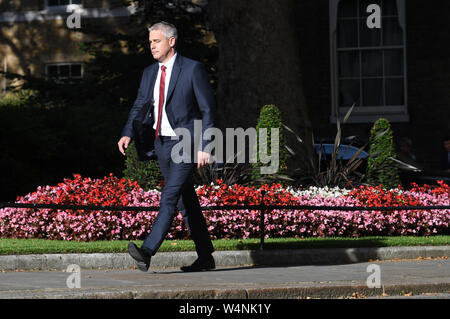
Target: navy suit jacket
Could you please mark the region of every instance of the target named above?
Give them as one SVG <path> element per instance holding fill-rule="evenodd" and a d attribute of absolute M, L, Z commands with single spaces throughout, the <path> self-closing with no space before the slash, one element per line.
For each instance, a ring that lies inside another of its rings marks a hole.
<path fill-rule="evenodd" d="M 167 94 L 165 109 L 168 119 L 172 129 L 185 128 L 189 130 L 192 138 L 192 143 L 194 143 L 194 120 L 202 120 L 202 137 L 205 130 L 214 126 L 214 119 L 216 106 L 213 91 L 208 79 L 206 70 L 202 63 L 190 59 L 177 54 L 173 67 Z M 122 136 L 127 136 L 135 140 L 135 144 L 137 151 L 139 160 L 143 161 L 156 158 L 154 147 L 155 130 L 152 128 L 155 122 L 154 115 L 154 108 L 156 103 L 153 102 L 153 93 L 159 67 L 159 63 L 155 63 L 144 69 L 137 97 L 129 114 L 128 120 L 122 131 Z M 209 141 L 202 139 L 200 142 L 203 150 Z"/>

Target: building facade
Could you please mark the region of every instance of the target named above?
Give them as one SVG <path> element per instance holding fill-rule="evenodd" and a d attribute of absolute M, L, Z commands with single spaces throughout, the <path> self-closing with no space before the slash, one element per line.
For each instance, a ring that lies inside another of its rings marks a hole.
<path fill-rule="evenodd" d="M 304 92 L 315 136 L 334 137 L 336 130 L 336 115 L 341 116 L 355 103 L 355 108 L 344 130 L 346 136 L 357 135 L 367 140 L 372 125 L 377 118 L 384 117 L 391 122 L 396 142 L 405 137 L 410 138 L 418 161 L 430 168 L 437 169 L 441 166 L 442 139 L 450 130 L 450 30 L 447 19 L 450 8 L 450 2 L 443 0 L 424 1 L 409 0 L 296 0 L 295 5 L 296 15 L 295 32 L 300 48 Z M 123 7 L 121 0 L 11 0 L 0 2 L 0 53 L 1 69 L 20 74 L 66 78 L 82 78 L 86 71 L 83 63 L 90 57 L 79 50 L 78 44 L 91 36 L 77 31 L 77 17 L 81 17 L 81 26 L 95 19 L 97 27 L 127 32 L 124 22 L 137 10 L 135 6 Z"/>
<path fill-rule="evenodd" d="M 83 41 L 94 39 L 92 36 L 78 31 L 86 25 L 94 23 L 100 28 L 108 28 L 109 30 L 124 31 L 124 23 L 133 12 L 137 9 L 132 6 L 123 8 L 121 0 L 111 0 L 107 1 L 97 0 L 41 0 L 37 1 L 29 0 L 13 0 L 0 3 L 0 56 L 2 69 L 14 73 L 41 77 L 50 76 L 63 79 L 72 78 L 82 78 L 84 74 L 84 62 L 90 57 L 81 51 L 79 45 Z"/>
<path fill-rule="evenodd" d="M 318 1 L 298 1 L 297 10 L 298 19 L 296 27 L 299 40 L 302 45 L 301 55 L 305 94 L 315 136 L 334 136 L 336 131 L 335 120 L 336 107 L 341 115 L 355 102 L 356 107 L 344 129 L 345 136 L 357 135 L 367 139 L 371 127 L 376 119 L 380 117 L 387 118 L 391 123 L 397 148 L 401 138 L 410 137 L 418 161 L 430 169 L 442 169 L 443 138 L 450 130 L 450 27 L 444 23 L 450 10 L 450 2 L 441 0 L 426 2 L 414 0 L 320 0 Z M 381 28 L 369 28 L 370 17 L 374 12 L 367 8 L 375 3 L 381 7 Z"/>

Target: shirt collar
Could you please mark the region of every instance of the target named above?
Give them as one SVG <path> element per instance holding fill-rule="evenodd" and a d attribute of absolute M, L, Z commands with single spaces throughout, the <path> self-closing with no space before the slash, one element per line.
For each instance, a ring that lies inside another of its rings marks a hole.
<path fill-rule="evenodd" d="M 172 68 L 174 63 L 177 56 L 177 53 L 175 52 L 174 56 L 168 61 L 165 63 L 159 63 L 159 66 L 160 70 L 162 65 L 163 65 L 168 69 Z"/>

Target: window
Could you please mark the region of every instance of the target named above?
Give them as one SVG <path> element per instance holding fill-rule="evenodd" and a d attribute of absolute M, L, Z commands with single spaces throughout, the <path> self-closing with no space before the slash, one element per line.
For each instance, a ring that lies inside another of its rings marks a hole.
<path fill-rule="evenodd" d="M 341 116 L 355 103 L 355 108 L 349 119 L 350 122 L 372 122 L 382 116 L 393 122 L 408 121 L 406 86 L 406 56 L 404 12 L 404 0 L 330 0 L 330 27 L 332 83 L 332 102 L 333 106 L 331 120 L 335 122 L 335 111 Z M 372 12 L 367 12 L 367 7 L 372 4 L 377 4 L 381 9 L 381 23 L 380 28 L 368 28 L 367 21 Z"/>
<path fill-rule="evenodd" d="M 81 0 L 48 0 L 48 2 L 47 6 L 56 6 L 69 5 L 74 4 L 81 5 Z"/>
<path fill-rule="evenodd" d="M 45 73 L 47 79 L 51 78 L 56 80 L 79 79 L 83 78 L 83 69 L 81 63 L 59 63 L 57 64 L 47 64 L 45 67 Z"/>
<path fill-rule="evenodd" d="M 76 9 L 81 7 L 82 3 L 82 0 L 45 0 L 45 6 L 48 10 L 53 11 L 58 11 L 65 12 Z"/>

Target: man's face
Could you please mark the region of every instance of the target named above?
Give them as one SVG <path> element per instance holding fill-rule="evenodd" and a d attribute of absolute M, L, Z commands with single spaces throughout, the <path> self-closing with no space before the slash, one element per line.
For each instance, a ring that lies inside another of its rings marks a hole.
<path fill-rule="evenodd" d="M 409 153 L 411 151 L 410 146 L 406 144 L 402 144 L 400 147 L 400 150 L 405 153 Z"/>
<path fill-rule="evenodd" d="M 175 38 L 173 37 L 167 39 L 164 35 L 161 30 L 155 30 L 150 32 L 149 37 L 150 46 L 151 52 L 155 60 L 156 60 L 162 63 L 166 62 L 173 56 L 175 43 Z"/>
<path fill-rule="evenodd" d="M 444 140 L 444 147 L 446 150 L 446 151 L 450 152 L 450 140 L 446 140 L 445 142 Z"/>

